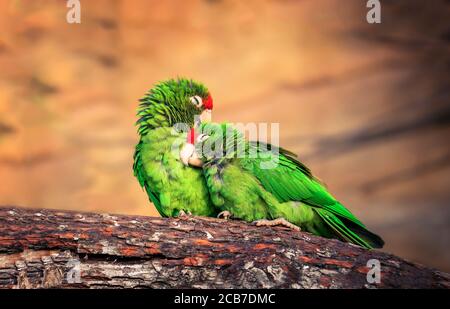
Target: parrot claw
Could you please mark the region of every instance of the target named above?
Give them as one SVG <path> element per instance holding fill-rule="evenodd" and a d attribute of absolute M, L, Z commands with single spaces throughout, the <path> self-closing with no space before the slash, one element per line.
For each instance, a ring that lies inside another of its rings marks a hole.
<path fill-rule="evenodd" d="M 278 218 L 273 220 L 269 220 L 263 219 L 252 222 L 257 226 L 267 226 L 272 227 L 270 226 L 275 226 L 279 225 L 284 226 L 296 231 L 301 231 L 300 227 L 287 221 L 286 219 L 282 218 Z"/>
<path fill-rule="evenodd" d="M 182 217 L 187 217 L 192 216 L 192 213 L 189 211 L 185 212 L 184 210 L 180 210 L 177 217 L 179 218 Z"/>
<path fill-rule="evenodd" d="M 229 220 L 232 216 L 232 214 L 228 211 L 225 210 L 225 211 L 220 212 L 217 216 L 217 218 L 221 218 L 227 220 Z"/>

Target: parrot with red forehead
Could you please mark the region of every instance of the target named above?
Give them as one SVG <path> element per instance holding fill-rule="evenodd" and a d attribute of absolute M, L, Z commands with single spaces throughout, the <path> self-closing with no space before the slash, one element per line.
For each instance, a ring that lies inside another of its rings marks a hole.
<path fill-rule="evenodd" d="M 188 214 L 203 216 L 217 216 L 217 209 L 212 205 L 206 183 L 201 169 L 189 167 L 188 160 L 195 165 L 195 160 L 192 156 L 194 149 L 192 143 L 187 143 L 191 131 L 202 122 L 210 121 L 213 104 L 212 98 L 207 88 L 202 84 L 188 79 L 172 79 L 158 83 L 141 98 L 137 114 L 139 118 L 136 124 L 138 126 L 139 140 L 135 148 L 133 169 L 134 174 L 161 216 L 166 217 L 173 217 Z"/>

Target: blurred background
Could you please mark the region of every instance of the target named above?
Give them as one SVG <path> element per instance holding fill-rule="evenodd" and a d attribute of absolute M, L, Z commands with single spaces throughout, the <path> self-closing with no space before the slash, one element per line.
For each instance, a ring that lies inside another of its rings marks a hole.
<path fill-rule="evenodd" d="M 135 0 L 81 1 L 81 24 L 67 24 L 66 19 L 66 0 L 0 0 L 0 205 L 6 205 L 143 215 L 158 215 L 132 175 L 132 158 L 137 136 L 134 124 L 137 101 L 156 81 L 184 75 L 199 80 L 208 86 L 215 102 L 214 120 L 237 122 L 280 122 L 281 145 L 297 153 L 329 187 L 336 197 L 387 241 L 384 250 L 423 264 L 450 271 L 450 147 L 450 95 L 450 2 L 443 0 L 424 1 L 418 0 L 382 1 L 382 24 L 367 24 L 366 19 L 367 9 L 365 0 L 249 0 L 141 1 Z"/>

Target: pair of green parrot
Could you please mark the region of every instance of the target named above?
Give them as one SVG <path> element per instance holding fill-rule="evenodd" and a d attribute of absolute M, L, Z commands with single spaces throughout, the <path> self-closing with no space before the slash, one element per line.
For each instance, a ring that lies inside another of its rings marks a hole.
<path fill-rule="evenodd" d="M 261 226 L 283 225 L 296 230 L 303 230 L 323 237 L 340 239 L 367 248 L 381 248 L 384 244 L 383 240 L 377 235 L 371 232 L 348 210 L 328 192 L 326 188 L 294 154 L 284 149 L 266 143 L 246 141 L 242 133 L 230 124 L 219 124 L 210 122 L 213 101 L 207 88 L 200 83 L 187 79 L 180 78 L 160 82 L 141 99 L 137 114 L 139 118 L 137 123 L 140 139 L 135 149 L 133 170 L 140 184 L 146 191 L 150 200 L 163 217 L 171 217 L 189 214 L 200 216 L 215 216 L 245 220 Z"/>

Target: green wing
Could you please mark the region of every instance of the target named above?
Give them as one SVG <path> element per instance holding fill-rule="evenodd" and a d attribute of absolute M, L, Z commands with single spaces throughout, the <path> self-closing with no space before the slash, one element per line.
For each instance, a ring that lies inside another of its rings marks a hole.
<path fill-rule="evenodd" d="M 296 201 L 300 201 L 311 206 L 322 208 L 334 214 L 347 219 L 362 227 L 365 227 L 356 217 L 332 196 L 318 179 L 313 176 L 309 168 L 295 158 L 294 154 L 282 148 L 278 148 L 270 145 L 259 142 L 250 142 L 249 147 L 256 147 L 256 151 L 260 154 L 260 158 L 253 161 L 252 167 L 252 172 L 258 179 L 264 188 L 272 193 L 281 202 Z M 270 159 L 278 160 L 277 167 L 268 169 L 263 169 L 260 164 Z"/>
<path fill-rule="evenodd" d="M 310 205 L 328 226 L 339 236 L 345 240 L 367 248 L 376 247 L 380 247 L 384 244 L 381 238 L 367 230 L 360 220 L 358 219 L 328 192 L 324 185 L 316 178 L 312 174 L 309 168 L 295 158 L 294 154 L 282 148 L 259 142 L 249 142 L 248 147 L 248 151 L 255 151 L 260 155 L 258 159 L 247 160 L 246 166 L 258 179 L 263 187 L 274 195 L 280 202 L 297 201 Z M 269 160 L 278 160 L 276 168 L 263 169 L 261 164 Z"/>
<path fill-rule="evenodd" d="M 134 175 L 138 180 L 140 184 L 146 191 L 151 201 L 155 206 L 157 210 L 161 215 L 163 217 L 167 217 L 163 211 L 161 205 L 161 203 L 156 192 L 150 187 L 146 180 L 144 168 L 143 166 L 141 152 L 143 143 L 141 139 L 135 148 L 133 168 Z"/>

